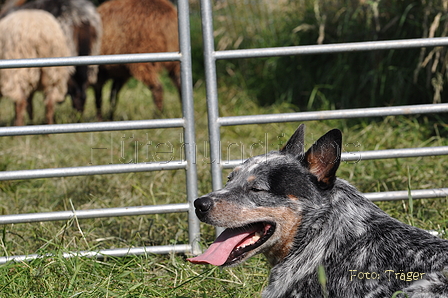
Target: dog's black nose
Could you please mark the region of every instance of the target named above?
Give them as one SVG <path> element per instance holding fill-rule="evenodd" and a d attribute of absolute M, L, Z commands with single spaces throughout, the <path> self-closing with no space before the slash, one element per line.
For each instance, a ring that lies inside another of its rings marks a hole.
<path fill-rule="evenodd" d="M 210 209 L 212 208 L 213 204 L 213 200 L 209 197 L 204 196 L 199 198 L 194 201 L 194 205 L 196 209 L 196 214 L 200 220 L 203 220 Z"/>
<path fill-rule="evenodd" d="M 208 212 L 211 208 L 213 204 L 213 202 L 211 198 L 207 197 L 200 197 L 194 201 L 194 205 L 197 210 L 203 213 Z"/>

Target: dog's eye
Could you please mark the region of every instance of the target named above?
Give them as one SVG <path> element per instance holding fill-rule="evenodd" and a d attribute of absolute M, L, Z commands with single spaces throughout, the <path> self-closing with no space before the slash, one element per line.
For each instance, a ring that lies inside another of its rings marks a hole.
<path fill-rule="evenodd" d="M 252 186 L 251 191 L 256 192 L 261 192 L 266 190 L 260 188 L 254 187 L 253 188 Z"/>

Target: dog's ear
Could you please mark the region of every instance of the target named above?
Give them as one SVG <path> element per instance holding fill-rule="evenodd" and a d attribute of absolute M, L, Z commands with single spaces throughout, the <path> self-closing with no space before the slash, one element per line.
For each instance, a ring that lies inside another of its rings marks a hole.
<path fill-rule="evenodd" d="M 317 140 L 308 150 L 303 158 L 302 163 L 317 179 L 321 186 L 325 188 L 331 186 L 334 182 L 336 178 L 336 172 L 340 164 L 342 139 L 342 135 L 341 131 L 337 129 L 333 129 Z"/>
<path fill-rule="evenodd" d="M 302 154 L 304 150 L 304 141 L 305 125 L 301 124 L 287 142 L 285 146 L 280 150 L 280 152 L 285 153 L 292 154 L 296 156 Z"/>

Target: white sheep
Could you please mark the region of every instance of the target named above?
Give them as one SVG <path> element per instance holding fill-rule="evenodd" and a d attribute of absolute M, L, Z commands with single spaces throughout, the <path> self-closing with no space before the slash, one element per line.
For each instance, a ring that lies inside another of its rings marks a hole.
<path fill-rule="evenodd" d="M 72 56 L 100 55 L 102 32 L 102 27 L 101 18 L 91 0 L 6 0 L 0 12 L 0 19 L 14 11 L 25 9 L 39 9 L 44 10 L 52 14 L 58 21 L 67 38 L 67 43 Z M 69 81 L 68 92 L 72 99 L 73 107 L 82 113 L 86 100 L 86 89 L 91 85 L 95 84 L 97 80 L 98 65 L 80 65 L 75 67 L 75 72 Z"/>
<path fill-rule="evenodd" d="M 70 56 L 70 51 L 67 45 L 66 38 L 58 22 L 50 13 L 40 10 L 24 10 L 15 11 L 0 20 L 0 59 L 12 59 L 58 57 Z M 46 110 L 46 122 L 50 124 L 54 123 L 54 104 L 63 101 L 67 92 L 67 84 L 71 74 L 75 69 L 71 66 L 58 67 L 23 68 L 5 69 L 0 69 L 0 94 L 13 100 L 15 104 L 15 125 L 24 125 L 25 110 L 27 110 L 30 118 L 33 119 L 32 99 L 35 91 L 43 91 Z"/>

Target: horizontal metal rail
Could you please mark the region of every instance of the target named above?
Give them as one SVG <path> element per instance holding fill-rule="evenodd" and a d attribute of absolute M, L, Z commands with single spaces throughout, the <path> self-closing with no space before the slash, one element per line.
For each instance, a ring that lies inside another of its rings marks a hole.
<path fill-rule="evenodd" d="M 0 180 L 30 179 L 75 176 L 152 171 L 158 170 L 193 169 L 187 177 L 192 187 L 187 187 L 189 203 L 149 206 L 68 211 L 10 215 L 0 216 L 0 224 L 54 220 L 68 220 L 75 217 L 80 219 L 87 218 L 190 211 L 189 222 L 194 215 L 192 204 L 198 187 L 190 181 L 196 180 L 196 171 L 193 164 L 188 167 L 186 161 L 168 161 L 164 163 L 147 163 L 91 166 L 64 168 L 9 171 L 0 173 Z M 183 85 L 183 94 L 187 94 L 184 87 L 191 88 L 190 79 L 184 79 L 191 77 L 189 50 L 188 1 L 182 0 L 179 7 L 180 21 L 182 52 L 111 55 L 26 59 L 0 60 L 0 68 L 37 67 L 48 67 L 52 66 L 131 63 L 174 61 L 181 61 L 189 68 L 182 68 L 183 80 L 190 83 Z M 425 38 L 419 39 L 347 43 L 273 48 L 215 51 L 211 48 L 205 51 L 211 63 L 219 59 L 246 58 L 295 55 L 326 54 L 346 52 L 402 49 L 427 47 L 448 46 L 448 38 Z M 225 126 L 285 122 L 368 117 L 381 117 L 385 116 L 448 112 L 448 104 L 439 104 L 435 105 L 424 105 L 330 111 L 227 117 L 220 117 L 209 112 L 209 122 L 216 122 L 218 141 L 219 139 L 219 126 Z M 10 127 L 0 128 L 0 136 L 34 135 L 47 134 L 72 133 L 182 127 L 187 130 L 186 119 L 160 119 L 152 120 L 66 124 L 42 126 Z M 83 256 L 92 257 L 139 255 L 153 253 L 190 252 L 199 230 L 195 228 L 189 232 L 190 244 L 100 250 L 96 252 L 92 251 L 84 251 L 73 253 L 64 253 L 63 257 Z M 424 156 L 447 154 L 447 147 L 437 147 L 433 148 L 413 148 L 344 153 L 342 157 L 344 161 L 354 161 L 371 159 Z M 397 191 L 395 192 L 371 193 L 365 195 L 372 200 L 395 200 L 408 198 L 408 191 Z M 447 197 L 447 188 L 429 190 L 411 190 L 412 198 Z M 53 255 L 43 255 L 34 254 L 9 257 L 0 257 L 0 265 L 9 261 L 23 261 L 43 257 L 53 257 Z M 211 26 L 203 26 L 208 33 L 204 40 L 205 44 L 209 43 L 213 45 L 213 31 Z M 191 140 L 186 143 L 194 143 L 194 128 L 185 133 Z M 188 101 L 191 107 L 184 115 L 193 115 L 192 102 Z M 207 91 L 207 98 L 214 100 L 213 92 Z M 207 76 L 208 83 L 217 84 Z M 215 71 L 208 63 L 205 68 Z M 220 176 L 215 175 L 214 180 L 220 181 Z M 201 6 L 210 1 L 201 1 Z M 231 167 L 229 163 L 220 167 Z M 207 9 L 211 16 L 211 6 Z M 184 56 L 189 59 L 183 61 Z"/>
<path fill-rule="evenodd" d="M 370 117 L 378 117 L 402 115 L 437 113 L 441 113 L 448 112 L 448 103 L 443 103 L 439 104 L 427 104 L 400 106 L 365 108 L 321 111 L 301 112 L 294 113 L 272 114 L 239 116 L 221 117 L 216 120 L 219 125 L 224 126 L 246 125 L 255 124 L 261 124 L 287 122 L 302 121 L 311 121 L 337 119 L 359 118 Z"/>
<path fill-rule="evenodd" d="M 379 150 L 367 151 L 345 152 L 341 153 L 341 160 L 347 162 L 359 162 L 363 160 L 389 159 L 432 156 L 448 155 L 448 146 L 439 146 L 437 147 L 406 148 L 400 149 L 391 149 Z M 221 161 L 222 167 L 228 169 L 233 168 L 243 163 L 245 160 L 230 160 L 228 161 Z"/>
<path fill-rule="evenodd" d="M 84 256 L 88 257 L 115 256 L 124 256 L 132 254 L 187 252 L 199 253 L 200 249 L 198 245 L 199 231 L 199 220 L 195 217 L 192 203 L 197 196 L 197 182 L 196 166 L 193 161 L 195 151 L 189 146 L 185 146 L 185 161 L 176 161 L 172 160 L 154 163 L 120 164 L 63 168 L 24 170 L 0 172 L 0 180 L 7 180 L 30 179 L 121 173 L 184 169 L 186 170 L 187 204 L 172 204 L 157 206 L 142 206 L 84 210 L 22 214 L 0 216 L 0 222 L 4 224 L 11 223 L 36 222 L 44 221 L 92 218 L 175 212 L 188 212 L 189 236 L 189 245 L 178 245 L 102 250 L 96 252 L 88 251 L 72 253 L 65 253 L 63 257 Z M 179 52 L 151 53 L 66 57 L 0 60 L 0 68 L 38 67 L 93 65 L 174 61 L 179 61 L 181 65 L 182 97 L 182 119 L 167 119 L 94 123 L 86 123 L 16 127 L 8 127 L 0 128 L 0 136 L 36 135 L 108 131 L 171 128 L 183 128 L 186 145 L 195 143 L 194 120 L 190 43 L 189 10 L 187 0 L 182 0 L 178 2 L 179 38 Z M 36 254 L 23 256 L 1 257 L 0 264 L 11 260 L 20 261 L 41 257 L 52 257 L 52 255 L 42 256 Z"/>
<path fill-rule="evenodd" d="M 431 156 L 448 155 L 448 146 L 442 146 L 438 147 L 410 148 L 368 151 L 352 152 L 345 152 L 341 154 L 341 160 L 348 162 L 359 162 L 363 160 L 388 159 L 401 158 L 418 157 Z M 388 192 L 363 193 L 365 196 L 372 201 L 387 201 L 408 199 L 409 197 L 408 191 L 392 191 Z M 448 197 L 448 188 L 438 188 L 436 189 L 429 189 L 411 190 L 410 194 L 413 199 L 436 198 L 441 198 Z M 241 164 L 245 160 L 232 160 L 230 161 L 222 161 L 222 167 L 227 169 L 236 167 Z"/>
<path fill-rule="evenodd" d="M 403 40 L 378 41 L 364 42 L 358 42 L 334 44 L 297 46 L 283 47 L 249 49 L 245 49 L 218 51 L 213 52 L 213 57 L 216 59 L 251 58 L 269 57 L 276 56 L 304 55 L 317 54 L 331 54 L 345 52 L 372 51 L 377 50 L 385 50 L 402 49 L 428 47 L 448 46 L 448 37 L 438 37 L 436 38 L 423 38 Z"/>
<path fill-rule="evenodd" d="M 144 120 L 122 121 L 109 122 L 87 123 L 58 124 L 50 125 L 41 125 L 6 127 L 0 128 L 0 136 L 38 135 L 69 133 L 98 132 L 107 131 L 136 130 L 160 128 L 177 128 L 185 126 L 185 120 L 181 118 L 173 118 L 171 119 L 158 119 Z"/>
<path fill-rule="evenodd" d="M 76 176 L 98 175 L 140 172 L 163 170 L 168 170 L 187 169 L 187 161 L 165 161 L 167 162 L 147 163 L 125 164 L 104 165 L 60 168 L 40 169 L 27 170 L 9 171 L 0 172 L 0 181 L 5 180 L 36 179 L 43 178 L 65 177 Z"/>
<path fill-rule="evenodd" d="M 364 193 L 364 194 L 369 200 L 374 201 L 382 201 L 401 200 L 405 200 L 409 198 L 409 194 L 407 190 L 403 191 L 392 191 L 386 192 Z M 436 189 L 431 189 L 411 190 L 410 195 L 413 199 L 436 198 L 441 198 L 448 197 L 448 188 L 438 188 Z"/>
<path fill-rule="evenodd" d="M 437 38 L 424 38 L 404 40 L 383 41 L 361 42 L 334 44 L 284 47 L 251 49 L 246 49 L 219 51 L 214 52 L 214 57 L 218 59 L 249 58 L 294 55 L 323 54 L 345 52 L 363 51 L 384 50 L 414 48 L 444 46 L 448 46 L 448 37 L 439 37 Z M 165 52 L 163 53 L 145 53 L 131 54 L 109 55 L 83 56 L 47 58 L 15 59 L 0 60 L 0 68 L 42 67 L 74 65 L 75 66 L 97 64 L 99 65 L 110 64 L 156 62 L 169 61 L 179 61 L 182 57 L 181 53 L 177 52 Z"/>
<path fill-rule="evenodd" d="M 62 258 L 81 257 L 95 258 L 114 257 L 120 257 L 133 255 L 135 256 L 139 255 L 156 254 L 184 253 L 190 253 L 192 247 L 188 244 L 178 244 L 174 245 L 154 246 L 141 247 L 127 248 L 111 249 L 107 249 L 96 251 L 85 251 L 62 253 Z M 0 257 L 0 264 L 4 264 L 11 261 L 18 262 L 30 261 L 35 259 L 42 258 L 54 258 L 58 255 L 50 254 L 41 255 L 37 254 L 31 254 L 29 255 L 24 255 L 8 256 Z"/>
<path fill-rule="evenodd" d="M 179 204 L 154 205 L 108 208 L 66 211 L 50 212 L 3 215 L 0 216 L 0 225 L 20 223 L 42 222 L 51 221 L 69 220 L 73 218 L 82 219 L 100 218 L 111 217 L 131 216 L 155 214 L 188 212 L 190 205 L 187 203 L 181 203 Z"/>
<path fill-rule="evenodd" d="M 76 66 L 81 65 L 87 65 L 96 64 L 100 65 L 109 64 L 134 63 L 154 62 L 171 61 L 179 61 L 183 56 L 177 52 L 165 52 L 163 53 L 148 53 L 130 54 L 108 55 L 86 56 L 63 57 L 45 58 L 14 59 L 0 60 L 0 68 L 13 68 L 36 67 L 40 67 L 63 66 L 72 65 Z"/>
<path fill-rule="evenodd" d="M 428 147 L 414 148 L 392 149 L 369 151 L 356 152 L 342 153 L 341 160 L 344 161 L 359 161 L 364 160 L 387 159 L 418 157 L 433 156 L 448 155 L 448 146 L 441 146 L 437 147 Z"/>

